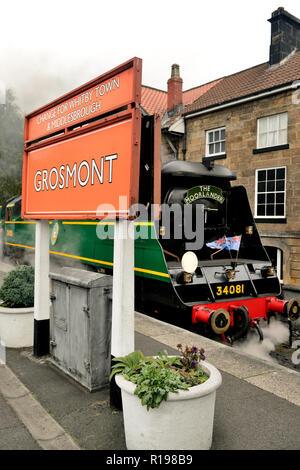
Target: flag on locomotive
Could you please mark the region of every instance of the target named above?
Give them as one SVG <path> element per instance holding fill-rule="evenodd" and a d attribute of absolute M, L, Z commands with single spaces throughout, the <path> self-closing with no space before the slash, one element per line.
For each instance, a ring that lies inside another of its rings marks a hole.
<path fill-rule="evenodd" d="M 225 249 L 230 250 L 234 250 L 238 251 L 239 249 L 240 244 L 241 240 L 241 235 L 237 236 L 230 237 L 226 237 L 225 235 L 217 240 L 205 244 L 209 247 L 209 248 L 221 250 Z"/>

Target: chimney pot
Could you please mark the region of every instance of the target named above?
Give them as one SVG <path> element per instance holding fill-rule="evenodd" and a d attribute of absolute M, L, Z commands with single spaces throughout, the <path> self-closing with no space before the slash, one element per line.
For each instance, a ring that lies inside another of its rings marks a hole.
<path fill-rule="evenodd" d="M 180 72 L 179 65 L 177 64 L 173 64 L 171 70 L 171 78 L 180 78 Z"/>
<path fill-rule="evenodd" d="M 183 80 L 180 76 L 180 68 L 178 64 L 173 64 L 171 70 L 171 76 L 167 82 L 168 88 L 168 105 L 167 109 L 169 114 L 173 114 L 181 108 L 183 96 L 182 89 Z"/>

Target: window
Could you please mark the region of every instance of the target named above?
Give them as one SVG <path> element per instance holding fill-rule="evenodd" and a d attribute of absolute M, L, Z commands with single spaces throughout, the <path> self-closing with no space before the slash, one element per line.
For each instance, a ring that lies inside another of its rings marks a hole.
<path fill-rule="evenodd" d="M 211 156 L 225 154 L 225 127 L 221 127 L 223 128 L 214 129 L 209 131 L 206 131 L 206 156 Z"/>
<path fill-rule="evenodd" d="M 287 135 L 288 117 L 287 113 L 282 113 L 274 115 L 265 117 L 258 119 L 257 136 L 257 148 L 263 148 L 279 146 L 287 144 Z"/>
<path fill-rule="evenodd" d="M 263 246 L 266 250 L 272 264 L 276 269 L 277 275 L 281 283 L 283 282 L 283 251 L 280 249 L 274 246 Z"/>
<path fill-rule="evenodd" d="M 286 167 L 278 167 L 276 168 L 260 169 L 256 171 L 256 193 L 255 216 L 259 218 L 285 218 L 285 203 L 286 181 Z"/>

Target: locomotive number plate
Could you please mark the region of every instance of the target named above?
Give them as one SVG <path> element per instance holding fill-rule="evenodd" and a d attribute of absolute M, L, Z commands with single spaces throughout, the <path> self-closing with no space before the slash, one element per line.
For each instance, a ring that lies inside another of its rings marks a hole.
<path fill-rule="evenodd" d="M 249 295 L 249 291 L 248 286 L 243 283 L 228 283 L 224 284 L 212 286 L 214 287 L 214 293 L 217 298 L 233 296 L 238 296 Z"/>

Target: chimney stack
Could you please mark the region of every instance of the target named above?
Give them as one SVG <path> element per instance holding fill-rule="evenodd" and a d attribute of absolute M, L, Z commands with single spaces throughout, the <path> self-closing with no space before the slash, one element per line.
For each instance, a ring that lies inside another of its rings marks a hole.
<path fill-rule="evenodd" d="M 271 24 L 271 36 L 270 57 L 269 61 L 270 65 L 278 64 L 294 50 L 300 50 L 300 20 L 289 13 L 282 7 L 280 7 L 272 13 L 272 17 L 268 20 Z"/>
<path fill-rule="evenodd" d="M 180 75 L 179 64 L 172 64 L 171 78 L 167 81 L 168 89 L 168 98 L 167 109 L 169 113 L 173 114 L 177 111 L 182 107 L 182 87 L 183 81 Z"/>

